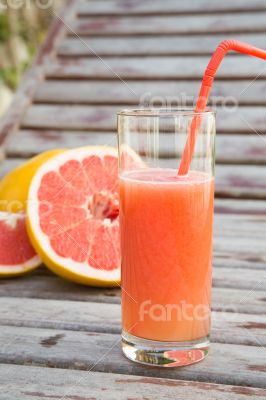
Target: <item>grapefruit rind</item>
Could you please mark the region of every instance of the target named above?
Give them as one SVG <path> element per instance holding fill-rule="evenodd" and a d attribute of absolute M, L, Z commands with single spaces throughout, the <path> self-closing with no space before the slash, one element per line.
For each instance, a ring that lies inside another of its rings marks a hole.
<path fill-rule="evenodd" d="M 42 263 L 39 256 L 37 255 L 25 263 L 18 265 L 14 265 L 10 266 L 0 265 L 0 277 L 6 277 L 6 278 L 18 276 L 23 275 L 39 267 Z"/>
<path fill-rule="evenodd" d="M 119 286 L 120 280 L 120 264 L 114 270 L 104 270 L 93 268 L 87 263 L 84 271 L 84 263 L 77 262 L 72 259 L 59 256 L 51 246 L 49 237 L 43 232 L 40 226 L 38 192 L 42 178 L 45 174 L 51 171 L 58 171 L 61 165 L 70 160 L 82 161 L 84 158 L 95 155 L 100 157 L 109 156 L 113 156 L 117 157 L 117 152 L 115 148 L 104 146 L 91 146 L 65 151 L 64 153 L 57 155 L 42 165 L 37 171 L 32 181 L 30 186 L 27 207 L 27 229 L 33 246 L 44 262 L 53 272 L 66 279 L 79 283 L 95 286 L 104 286 L 108 287 Z"/>
<path fill-rule="evenodd" d="M 0 211 L 14 213 L 18 213 L 25 212 L 26 208 L 26 204 L 27 200 L 29 187 L 36 170 L 45 162 L 52 157 L 66 150 L 62 149 L 52 149 L 44 152 L 19 165 L 15 168 L 6 174 L 0 181 Z"/>
<path fill-rule="evenodd" d="M 35 269 L 40 266 L 42 262 L 39 256 L 36 254 L 35 256 L 24 262 L 20 264 L 10 265 L 4 265 L 0 264 L 0 278 L 6 278 L 18 276 L 23 275 Z M 18 219 L 25 219 L 25 214 L 19 213 L 21 214 L 12 214 L 4 212 L 0 212 L 0 221 L 5 221 L 8 219 L 10 225 L 15 224 Z"/>

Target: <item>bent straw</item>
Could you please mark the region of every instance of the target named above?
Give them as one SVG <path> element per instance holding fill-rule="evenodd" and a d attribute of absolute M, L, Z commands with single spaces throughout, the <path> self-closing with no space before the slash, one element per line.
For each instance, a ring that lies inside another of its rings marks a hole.
<path fill-rule="evenodd" d="M 187 175 L 193 155 L 197 136 L 201 121 L 201 115 L 198 113 L 202 113 L 205 111 L 215 75 L 220 64 L 227 52 L 231 50 L 266 60 L 266 51 L 243 42 L 235 40 L 226 40 L 221 42 L 213 54 L 205 71 L 195 109 L 195 114 L 192 120 L 190 130 L 182 157 L 178 172 L 178 175 Z"/>

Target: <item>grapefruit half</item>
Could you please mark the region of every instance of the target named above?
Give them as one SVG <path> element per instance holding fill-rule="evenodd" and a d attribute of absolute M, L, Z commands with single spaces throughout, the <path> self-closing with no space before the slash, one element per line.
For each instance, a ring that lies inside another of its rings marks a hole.
<path fill-rule="evenodd" d="M 92 146 L 67 151 L 52 158 L 42 165 L 36 173 L 30 185 L 27 211 L 28 217 L 28 231 L 33 245 L 48 267 L 57 274 L 65 278 L 79 283 L 97 286 L 117 286 L 120 282 L 119 206 L 118 199 L 118 160 L 116 148 L 101 146 Z"/>
<path fill-rule="evenodd" d="M 0 212 L 0 277 L 10 277 L 24 274 L 36 268 L 41 264 L 41 260 L 33 248 L 31 244 L 27 233 L 25 219 L 25 214 L 19 213 L 13 214 L 5 212 Z"/>

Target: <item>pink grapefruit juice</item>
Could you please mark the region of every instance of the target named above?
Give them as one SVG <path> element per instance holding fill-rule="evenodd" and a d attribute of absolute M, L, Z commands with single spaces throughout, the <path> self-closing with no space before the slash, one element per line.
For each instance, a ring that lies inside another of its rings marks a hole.
<path fill-rule="evenodd" d="M 208 336 L 210 328 L 211 268 L 212 258 L 213 205 L 214 195 L 214 180 L 210 174 L 192 171 L 186 176 L 179 177 L 174 169 L 147 169 L 125 172 L 120 177 L 120 211 L 122 270 L 122 323 L 124 331 L 138 337 L 151 340 L 180 342 L 196 340 Z"/>

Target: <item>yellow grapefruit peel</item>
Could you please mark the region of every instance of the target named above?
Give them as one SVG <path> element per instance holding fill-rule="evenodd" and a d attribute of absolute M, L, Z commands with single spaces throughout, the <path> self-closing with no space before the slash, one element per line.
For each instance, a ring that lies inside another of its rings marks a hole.
<path fill-rule="evenodd" d="M 26 209 L 26 204 L 28 196 L 28 192 L 31 181 L 37 170 L 42 164 L 51 158 L 65 151 L 61 149 L 55 149 L 53 150 L 49 150 L 38 155 L 32 158 L 28 161 L 20 165 L 5 175 L 3 179 L 0 182 L 0 211 L 15 213 L 25 211 Z"/>

